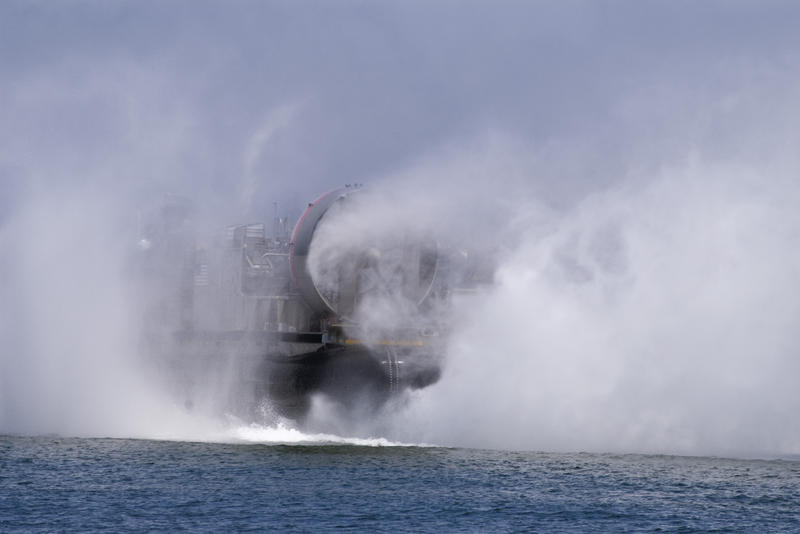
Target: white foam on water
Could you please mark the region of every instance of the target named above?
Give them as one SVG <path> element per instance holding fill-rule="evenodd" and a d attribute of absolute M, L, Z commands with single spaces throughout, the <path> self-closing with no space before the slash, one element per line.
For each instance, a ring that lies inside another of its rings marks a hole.
<path fill-rule="evenodd" d="M 409 447 L 422 445 L 391 441 L 382 437 L 370 437 L 366 438 L 352 437 L 346 437 L 324 433 L 306 433 L 283 422 L 279 422 L 273 425 L 252 424 L 231 428 L 226 435 L 227 439 L 236 442 L 271 444 L 316 445 L 327 445 L 331 444 L 363 446 L 368 447 Z"/>

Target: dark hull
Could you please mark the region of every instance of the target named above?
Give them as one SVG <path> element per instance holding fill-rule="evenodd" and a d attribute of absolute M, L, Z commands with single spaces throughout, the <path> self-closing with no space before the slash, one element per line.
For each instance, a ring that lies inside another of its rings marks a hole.
<path fill-rule="evenodd" d="M 408 389 L 418 389 L 435 383 L 440 377 L 439 366 L 414 363 L 418 355 L 406 350 L 370 349 L 361 346 L 355 347 L 333 346 L 313 352 L 290 357 L 270 357 L 264 375 L 267 379 L 266 396 L 279 414 L 292 418 L 301 418 L 307 413 L 312 395 L 322 394 L 341 405 L 346 409 L 380 407 L 393 395 Z"/>
<path fill-rule="evenodd" d="M 321 344 L 319 335 L 311 334 L 247 333 L 243 332 L 208 333 L 182 332 L 167 340 L 150 341 L 151 352 L 160 362 L 167 362 L 170 385 L 187 407 L 208 406 L 212 396 L 217 409 L 242 416 L 252 415 L 266 406 L 272 414 L 300 421 L 306 416 L 315 395 L 323 395 L 346 410 L 378 409 L 393 396 L 409 389 L 423 388 L 437 382 L 440 376 L 440 368 L 432 353 L 419 347 L 407 347 Z"/>

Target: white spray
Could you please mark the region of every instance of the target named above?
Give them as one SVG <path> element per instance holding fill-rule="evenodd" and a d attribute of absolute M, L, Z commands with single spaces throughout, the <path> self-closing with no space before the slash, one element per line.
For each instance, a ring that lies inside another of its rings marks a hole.
<path fill-rule="evenodd" d="M 800 273 L 800 187 L 790 172 L 766 175 L 763 170 L 731 165 L 690 162 L 647 176 L 636 176 L 589 195 L 566 209 L 548 210 L 518 195 L 507 216 L 511 224 L 498 228 L 497 240 L 512 234 L 513 249 L 499 260 L 495 285 L 478 297 L 462 302 L 449 350 L 445 375 L 439 385 L 417 393 L 395 426 L 396 438 L 465 446 L 554 450 L 633 451 L 720 454 L 797 453 L 800 449 L 800 428 L 792 422 L 800 404 L 798 389 L 800 301 L 797 290 Z M 440 176 L 453 176 L 452 169 L 437 168 Z"/>

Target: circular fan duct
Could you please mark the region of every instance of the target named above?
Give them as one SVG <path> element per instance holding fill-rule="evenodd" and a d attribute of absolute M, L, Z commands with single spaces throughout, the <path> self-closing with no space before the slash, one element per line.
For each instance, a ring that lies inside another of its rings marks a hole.
<path fill-rule="evenodd" d="M 341 215 L 360 215 L 359 202 L 369 202 L 369 196 L 357 188 L 344 188 L 327 193 L 310 204 L 298 222 L 292 237 L 290 261 L 293 279 L 306 302 L 316 312 L 328 312 L 340 317 L 352 319 L 361 305 L 369 303 L 401 309 L 406 312 L 414 309 L 424 302 L 430 293 L 437 275 L 438 257 L 436 241 L 429 237 L 414 236 L 405 228 L 398 228 L 394 225 L 382 231 L 375 230 L 381 226 L 365 220 L 355 228 L 349 224 L 338 225 Z M 313 266 L 309 261 L 310 255 L 315 256 Z"/>

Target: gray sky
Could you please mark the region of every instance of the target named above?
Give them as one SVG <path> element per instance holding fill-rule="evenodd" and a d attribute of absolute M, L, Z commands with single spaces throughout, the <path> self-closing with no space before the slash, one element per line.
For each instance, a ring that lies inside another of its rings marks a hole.
<path fill-rule="evenodd" d="M 724 131 L 753 112 L 746 101 L 727 115 L 719 111 L 720 102 L 765 91 L 761 124 L 780 120 L 780 113 L 770 108 L 776 97 L 797 101 L 787 90 L 797 85 L 800 7 L 789 2 L 125 2 L 26 2 L 0 4 L 0 93 L 5 103 L 0 113 L 0 174 L 6 211 L 33 184 L 77 182 L 123 183 L 144 196 L 166 189 L 224 198 L 249 196 L 256 216 L 274 200 L 299 206 L 322 190 L 348 182 L 370 182 L 452 146 L 498 131 L 552 160 L 545 176 L 536 176 L 540 194 L 562 199 L 612 182 L 634 165 L 658 165 L 698 148 L 705 153 L 733 151 L 743 135 L 733 138 Z"/>

